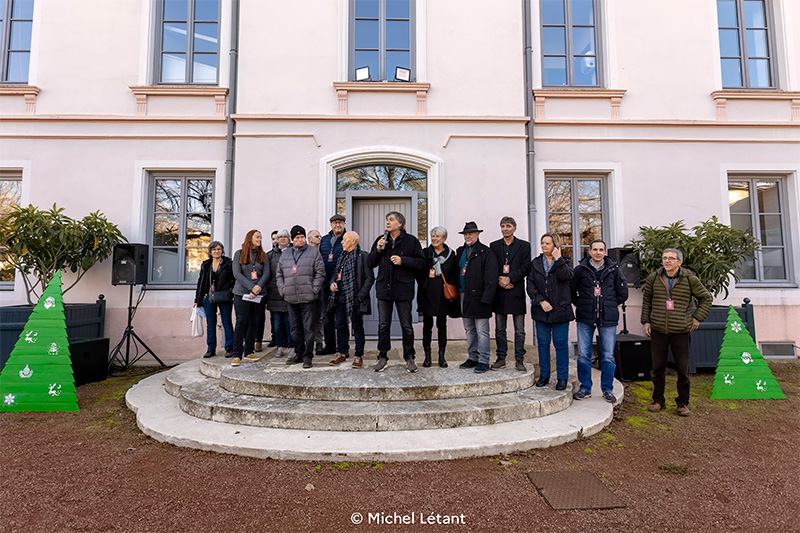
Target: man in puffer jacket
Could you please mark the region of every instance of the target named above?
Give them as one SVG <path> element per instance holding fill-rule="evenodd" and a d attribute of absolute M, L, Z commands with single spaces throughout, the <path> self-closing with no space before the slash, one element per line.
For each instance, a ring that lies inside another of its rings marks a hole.
<path fill-rule="evenodd" d="M 314 329 L 317 318 L 317 299 L 325 278 L 324 264 L 318 248 L 309 246 L 306 242 L 305 229 L 296 224 L 290 231 L 293 246 L 283 252 L 279 261 L 276 276 L 276 281 L 279 292 L 288 305 L 292 336 L 295 344 L 295 355 L 286 359 L 286 364 L 303 363 L 303 368 L 310 368 L 312 364 L 314 344 Z"/>
<path fill-rule="evenodd" d="M 672 248 L 666 248 L 662 254 L 663 267 L 648 276 L 644 286 L 641 321 L 647 334 L 651 336 L 652 374 L 654 388 L 653 393 L 653 403 L 648 406 L 648 411 L 657 412 L 665 408 L 665 373 L 668 349 L 672 349 L 678 373 L 677 387 L 678 395 L 676 399 L 678 416 L 687 416 L 691 414 L 689 410 L 690 382 L 689 378 L 690 358 L 689 352 L 690 332 L 696 330 L 709 314 L 713 298 L 694 273 L 681 267 L 683 260 L 682 251 Z M 693 300 L 696 300 L 696 310 L 692 313 Z"/>

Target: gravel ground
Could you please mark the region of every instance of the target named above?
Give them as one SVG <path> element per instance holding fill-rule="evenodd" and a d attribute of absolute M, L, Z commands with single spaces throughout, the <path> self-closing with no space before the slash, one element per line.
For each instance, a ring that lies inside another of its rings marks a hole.
<path fill-rule="evenodd" d="M 626 397 L 609 428 L 597 435 L 559 447 L 504 456 L 430 463 L 340 464 L 262 460 L 179 448 L 152 440 L 141 433 L 124 402 L 124 392 L 140 378 L 142 369 L 78 388 L 79 413 L 3 413 L 0 417 L 0 532 L 147 531 L 268 531 L 272 532 L 373 531 L 757 531 L 761 533 L 797 531 L 797 498 L 800 475 L 798 448 L 800 441 L 800 366 L 799 362 L 770 364 L 788 400 L 709 401 L 713 374 L 698 374 L 692 380 L 692 418 L 678 418 L 672 410 L 660 413 L 646 412 L 651 383 L 626 383 Z M 527 472 L 581 470 L 592 472 L 627 505 L 622 509 L 554 511 L 529 482 Z M 420 524 L 420 512 L 427 523 L 455 514 L 463 524 Z M 390 524 L 395 515 L 414 514 L 415 524 Z M 674 394 L 675 376 L 668 376 L 668 393 Z M 363 523 L 352 524 L 354 513 L 361 513 Z"/>

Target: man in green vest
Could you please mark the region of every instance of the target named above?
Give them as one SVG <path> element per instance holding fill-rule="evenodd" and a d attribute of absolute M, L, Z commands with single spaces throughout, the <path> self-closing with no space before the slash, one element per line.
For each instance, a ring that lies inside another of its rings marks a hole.
<path fill-rule="evenodd" d="M 694 273 L 681 267 L 683 260 L 682 251 L 672 248 L 666 248 L 662 254 L 663 267 L 648 276 L 644 286 L 641 318 L 645 331 L 651 338 L 652 378 L 654 387 L 652 404 L 647 407 L 650 412 L 658 412 L 665 408 L 665 373 L 668 351 L 671 347 L 678 373 L 677 388 L 678 395 L 676 399 L 678 416 L 687 416 L 691 414 L 688 406 L 690 390 L 689 369 L 689 354 L 690 332 L 696 330 L 701 322 L 706 319 L 710 310 L 713 298 Z M 692 313 L 692 307 L 696 301 L 696 309 Z"/>

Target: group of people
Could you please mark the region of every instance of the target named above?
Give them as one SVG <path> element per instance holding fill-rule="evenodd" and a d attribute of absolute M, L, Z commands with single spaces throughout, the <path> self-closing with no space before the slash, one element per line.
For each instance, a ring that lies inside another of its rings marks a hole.
<path fill-rule="evenodd" d="M 363 368 L 365 338 L 363 317 L 372 313 L 370 294 L 375 285 L 378 316 L 378 359 L 372 370 L 380 373 L 387 368 L 392 316 L 396 310 L 402 334 L 402 352 L 407 372 L 418 372 L 411 315 L 414 297 L 423 320 L 423 367 L 433 366 L 433 326 L 437 328 L 438 367 L 446 368 L 447 318 L 462 318 L 469 356 L 459 367 L 479 373 L 505 368 L 509 347 L 507 332 L 510 316 L 514 327 L 514 355 L 516 371 L 527 372 L 525 343 L 526 287 L 536 332 L 540 374 L 535 386 L 547 387 L 551 376 L 551 344 L 556 352 L 556 390 L 567 389 L 569 322 L 577 321 L 579 389 L 572 396 L 578 401 L 591 396 L 593 336 L 597 332 L 601 372 L 601 391 L 605 400 L 613 403 L 614 353 L 620 305 L 628 299 L 628 283 L 616 263 L 607 256 L 604 240 L 591 241 L 588 255 L 575 269 L 562 254 L 559 236 L 548 232 L 540 238 L 541 254 L 531 259 L 531 244 L 514 236 L 518 225 L 512 216 L 500 220 L 501 238 L 486 245 L 480 241 L 481 230 L 475 222 L 467 222 L 461 232 L 464 242 L 455 250 L 446 244 L 449 232 L 441 226 L 430 231 L 430 245 L 423 249 L 418 239 L 406 231 L 404 214 L 393 211 L 386 214 L 385 233 L 376 239 L 368 252 L 361 249 L 357 232 L 346 231 L 344 215 L 331 216 L 331 231 L 324 236 L 299 226 L 273 233 L 273 248 L 265 253 L 260 231 L 251 230 L 232 260 L 225 257 L 221 242 L 209 245 L 209 259 L 202 264 L 194 304 L 204 306 L 208 322 L 206 358 L 215 356 L 217 309 L 224 327 L 226 357 L 232 357 L 232 366 L 238 366 L 243 358 L 259 359 L 265 303 L 270 313 L 273 337 L 279 357 L 287 356 L 286 363 L 310 368 L 315 355 L 335 355 L 328 365 L 337 366 L 349 360 L 350 327 L 356 344 L 351 368 Z M 666 249 L 663 256 L 664 266 L 645 281 L 642 322 L 652 339 L 654 393 L 650 411 L 664 409 L 664 377 L 668 348 L 672 349 L 678 368 L 678 414 L 689 415 L 688 336 L 707 316 L 712 298 L 692 273 L 681 268 L 682 256 L 679 250 Z M 496 359 L 490 364 L 490 319 L 495 318 Z M 231 310 L 236 310 L 236 326 L 232 327 Z"/>

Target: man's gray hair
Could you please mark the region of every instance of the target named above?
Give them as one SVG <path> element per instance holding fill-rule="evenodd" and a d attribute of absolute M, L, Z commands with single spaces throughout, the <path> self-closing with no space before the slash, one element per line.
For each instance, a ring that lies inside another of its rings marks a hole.
<path fill-rule="evenodd" d="M 430 231 L 431 236 L 436 235 L 440 236 L 444 240 L 446 240 L 448 236 L 448 232 L 445 228 L 440 226 L 436 226 Z"/>
<path fill-rule="evenodd" d="M 278 230 L 276 237 L 278 237 L 285 236 L 290 237 L 290 233 L 287 229 L 283 229 L 279 231 Z"/>
<path fill-rule="evenodd" d="M 675 253 L 679 261 L 683 261 L 683 256 L 682 252 L 678 249 L 674 248 L 667 248 L 662 252 L 662 256 L 667 253 Z"/>
<path fill-rule="evenodd" d="M 500 223 L 501 227 L 504 224 L 511 224 L 516 230 L 517 226 L 517 222 L 513 217 L 509 216 L 505 216 L 501 218 Z"/>
<path fill-rule="evenodd" d="M 394 216 L 394 217 L 401 225 L 401 229 L 405 229 L 406 221 L 405 217 L 402 213 L 395 211 L 391 211 L 386 214 L 386 220 L 387 218 L 388 220 L 389 216 Z"/>

